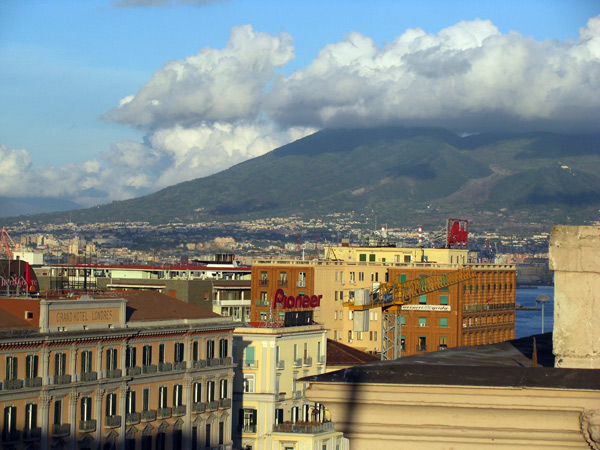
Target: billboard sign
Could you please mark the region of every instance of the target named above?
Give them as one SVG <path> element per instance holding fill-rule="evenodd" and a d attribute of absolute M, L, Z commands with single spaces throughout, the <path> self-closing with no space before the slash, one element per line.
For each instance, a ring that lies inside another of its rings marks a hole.
<path fill-rule="evenodd" d="M 448 221 L 447 244 L 449 248 L 466 248 L 468 244 L 468 220 L 458 219 L 449 219 Z"/>

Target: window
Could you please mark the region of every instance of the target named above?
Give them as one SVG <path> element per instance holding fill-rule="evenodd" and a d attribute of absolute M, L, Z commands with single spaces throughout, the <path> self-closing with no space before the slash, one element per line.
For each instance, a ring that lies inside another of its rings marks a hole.
<path fill-rule="evenodd" d="M 195 382 L 193 385 L 193 389 L 192 393 L 193 403 L 198 403 L 202 401 L 202 384 L 199 382 Z"/>
<path fill-rule="evenodd" d="M 348 342 L 352 342 L 352 332 L 350 329 L 348 332 Z"/>
<path fill-rule="evenodd" d="M 319 342 L 317 342 L 317 357 L 319 362 L 321 362 L 322 358 L 321 349 L 322 351 L 322 344 L 319 340 Z"/>
<path fill-rule="evenodd" d="M 280 361 L 280 347 L 278 346 L 276 346 L 276 362 L 279 363 Z"/>
<path fill-rule="evenodd" d="M 344 300 L 344 293 L 345 292 L 341 291 L 339 293 L 339 298 L 340 302 L 343 302 Z"/>
<path fill-rule="evenodd" d="M 116 370 L 117 366 L 117 349 L 112 348 L 107 350 L 106 365 L 106 370 L 109 371 Z"/>
<path fill-rule="evenodd" d="M 268 281 L 268 276 L 266 271 L 261 271 L 260 281 L 261 281 L 260 285 L 266 285 Z"/>
<path fill-rule="evenodd" d="M 142 392 L 143 392 L 142 412 L 143 411 L 148 411 L 150 407 L 150 388 L 144 388 Z"/>
<path fill-rule="evenodd" d="M 362 340 L 362 332 L 359 331 L 357 332 L 356 333 L 357 340 Z"/>
<path fill-rule="evenodd" d="M 33 403 L 27 403 L 25 410 L 25 430 L 31 430 L 37 427 L 37 405 Z"/>
<path fill-rule="evenodd" d="M 224 443 L 224 422 L 220 421 L 222 422 L 219 422 L 218 437 L 218 444 L 221 445 Z"/>
<path fill-rule="evenodd" d="M 36 378 L 38 375 L 38 363 L 39 359 L 37 355 L 28 355 L 26 358 L 26 378 L 33 379 L 31 378 Z"/>
<path fill-rule="evenodd" d="M 81 410 L 80 411 L 80 415 L 81 421 L 86 421 L 91 420 L 92 416 L 92 398 L 90 397 L 82 397 L 81 400 L 80 406 Z"/>
<path fill-rule="evenodd" d="M 199 359 L 199 343 L 198 341 L 194 341 L 192 345 L 192 360 L 194 361 L 198 361 Z"/>
<path fill-rule="evenodd" d="M 256 432 L 257 416 L 257 410 L 249 408 L 245 408 L 240 410 L 240 421 L 242 432 L 248 433 L 252 433 Z"/>
<path fill-rule="evenodd" d="M 298 287 L 305 287 L 306 285 L 306 273 L 304 272 L 299 272 L 298 277 Z"/>
<path fill-rule="evenodd" d="M 159 403 L 158 407 L 161 408 L 166 408 L 167 406 L 167 399 L 168 391 L 166 386 L 159 386 Z"/>
<path fill-rule="evenodd" d="M 420 295 L 419 298 L 419 304 L 427 304 L 427 296 L 425 295 Z"/>
<path fill-rule="evenodd" d="M 134 347 L 128 347 L 126 348 L 126 352 L 125 367 L 128 368 L 135 367 L 136 365 L 136 348 Z"/>
<path fill-rule="evenodd" d="M 117 399 L 115 393 L 111 393 L 107 395 L 106 400 L 106 415 L 107 417 L 111 417 L 116 415 L 117 408 L 116 403 Z"/>
<path fill-rule="evenodd" d="M 11 356 L 7 356 L 6 359 L 6 380 L 13 380 L 17 379 L 18 359 L 15 357 Z"/>
<path fill-rule="evenodd" d="M 369 261 L 371 262 L 375 262 L 376 260 L 376 255 L 374 254 L 370 254 L 369 257 Z"/>
<path fill-rule="evenodd" d="M 417 351 L 423 352 L 427 351 L 426 338 L 425 336 L 419 336 L 418 339 L 418 344 Z"/>
<path fill-rule="evenodd" d="M 254 366 L 255 362 L 255 348 L 251 346 L 249 347 L 248 347 L 244 350 L 245 354 L 244 360 L 245 366 L 249 367 Z"/>
<path fill-rule="evenodd" d="M 246 374 L 244 375 L 243 388 L 245 393 L 254 393 L 255 391 L 255 375 L 253 374 Z"/>
<path fill-rule="evenodd" d="M 132 414 L 136 412 L 136 392 L 133 390 L 128 390 L 126 394 L 126 413 L 128 414 Z"/>
<path fill-rule="evenodd" d="M 219 344 L 219 355 L 222 359 L 223 358 L 228 356 L 228 340 L 226 339 L 220 339 Z"/>
<path fill-rule="evenodd" d="M 364 281 L 364 272 L 359 272 L 358 277 L 359 281 Z"/>
<path fill-rule="evenodd" d="M 184 359 L 184 343 L 175 342 L 174 347 L 174 362 L 182 362 Z"/>
<path fill-rule="evenodd" d="M 309 420 L 309 411 L 310 405 L 306 404 L 305 403 L 302 407 L 302 421 L 304 422 L 308 422 Z"/>
<path fill-rule="evenodd" d="M 275 411 L 275 424 L 280 424 L 284 422 L 284 409 L 278 408 L 276 408 Z"/>
<path fill-rule="evenodd" d="M 378 282 L 378 274 L 376 271 L 375 276 L 375 282 Z"/>
<path fill-rule="evenodd" d="M 268 305 L 268 300 L 267 295 L 268 295 L 267 291 L 261 291 L 260 294 L 260 299 L 258 303 L 259 306 L 263 306 Z"/>
<path fill-rule="evenodd" d="M 446 337 L 440 337 L 439 340 L 439 346 L 441 350 L 448 348 L 447 347 L 447 342 L 448 338 Z"/>
<path fill-rule="evenodd" d="M 17 416 L 16 418 L 17 412 L 17 408 L 14 406 L 8 406 L 4 408 L 4 433 L 14 433 L 16 430 Z"/>
<path fill-rule="evenodd" d="M 148 366 L 152 364 L 152 346 L 150 345 L 144 345 L 143 348 L 143 361 L 142 361 L 144 366 Z"/>
<path fill-rule="evenodd" d="M 355 283 L 355 272 L 350 272 L 349 275 L 349 282 L 351 283 Z"/>
<path fill-rule="evenodd" d="M 448 325 L 448 319 L 446 318 L 441 318 L 439 319 L 440 327 L 446 328 Z"/>
<path fill-rule="evenodd" d="M 336 310 L 334 313 L 334 320 L 337 320 L 338 318 L 338 313 Z"/>
<path fill-rule="evenodd" d="M 165 345 L 164 343 L 160 343 L 159 346 L 159 364 L 165 363 Z"/>
<path fill-rule="evenodd" d="M 61 425 L 62 423 L 62 400 L 55 400 L 54 403 L 54 413 L 53 424 L 57 425 Z"/>
<path fill-rule="evenodd" d="M 83 351 L 81 354 L 81 373 L 88 373 L 92 372 L 92 351 L 87 350 L 89 351 Z"/>
<path fill-rule="evenodd" d="M 293 351 L 293 355 L 294 363 L 298 358 L 298 351 L 297 344 L 294 344 Z"/>
<path fill-rule="evenodd" d="M 214 340 L 207 340 L 206 343 L 206 359 L 214 359 L 215 355 L 215 344 Z"/>
<path fill-rule="evenodd" d="M 291 408 L 291 419 L 292 423 L 294 423 L 298 422 L 299 418 L 299 407 L 295 406 Z"/>
<path fill-rule="evenodd" d="M 349 320 L 353 320 L 353 312 L 354 311 L 350 310 L 348 312 L 348 318 Z"/>
<path fill-rule="evenodd" d="M 220 393 L 219 397 L 220 399 L 224 399 L 228 398 L 228 380 L 226 379 L 221 379 L 220 382 Z"/>
<path fill-rule="evenodd" d="M 427 321 L 426 317 L 419 317 L 419 325 L 420 327 L 424 327 L 427 326 Z"/>
<path fill-rule="evenodd" d="M 205 429 L 205 446 L 209 448 L 211 447 L 211 426 L 210 424 L 206 424 Z"/>
<path fill-rule="evenodd" d="M 208 381 L 207 384 L 207 402 L 211 402 L 215 401 L 215 382 L 213 381 Z"/>
<path fill-rule="evenodd" d="M 406 324 L 406 316 L 402 315 L 401 318 L 401 326 L 405 326 Z"/>
<path fill-rule="evenodd" d="M 182 405 L 182 385 L 180 384 L 175 384 L 173 388 L 173 406 L 176 407 Z"/>
<path fill-rule="evenodd" d="M 280 272 L 279 277 L 279 287 L 286 287 L 287 285 L 287 272 Z"/>
<path fill-rule="evenodd" d="M 66 371 L 66 353 L 60 352 L 56 353 L 55 354 L 55 376 L 60 376 L 65 375 Z"/>
<path fill-rule="evenodd" d="M 448 296 L 446 296 L 442 295 L 441 297 L 440 295 L 440 305 L 447 305 L 448 303 Z"/>
<path fill-rule="evenodd" d="M 359 254 L 359 261 L 364 262 L 366 262 L 367 258 L 367 255 L 365 254 Z"/>
<path fill-rule="evenodd" d="M 405 282 L 406 280 L 406 274 L 402 274 L 400 275 L 399 276 L 399 277 L 398 281 L 401 282 Z"/>

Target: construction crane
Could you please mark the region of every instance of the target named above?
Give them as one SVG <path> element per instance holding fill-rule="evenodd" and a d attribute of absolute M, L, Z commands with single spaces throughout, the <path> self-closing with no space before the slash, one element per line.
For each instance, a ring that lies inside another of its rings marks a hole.
<path fill-rule="evenodd" d="M 424 275 L 418 278 L 396 283 L 390 282 L 381 283 L 378 288 L 373 291 L 366 289 L 356 289 L 354 298 L 342 304 L 353 312 L 354 324 L 354 331 L 368 331 L 368 310 L 375 308 L 382 308 L 382 335 L 381 358 L 383 360 L 400 358 L 401 345 L 401 310 L 403 305 L 411 302 L 414 298 L 467 280 L 475 276 L 471 267 L 467 267 L 444 274 Z M 389 358 L 391 353 L 394 358 Z"/>
<path fill-rule="evenodd" d="M 0 250 L 3 246 L 5 248 L 8 256 L 9 261 L 10 260 L 12 259 L 12 255 L 9 244 L 9 241 L 16 250 L 20 247 L 17 244 L 16 245 L 5 228 L 4 225 L 0 231 Z"/>

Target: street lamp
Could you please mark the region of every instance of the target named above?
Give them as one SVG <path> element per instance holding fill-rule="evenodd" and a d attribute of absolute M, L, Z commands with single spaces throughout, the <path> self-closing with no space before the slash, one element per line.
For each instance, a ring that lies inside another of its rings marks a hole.
<path fill-rule="evenodd" d="M 546 303 L 550 300 L 548 296 L 544 295 L 541 295 L 536 298 L 536 304 L 541 304 L 542 316 L 542 335 L 544 332 L 544 307 Z"/>

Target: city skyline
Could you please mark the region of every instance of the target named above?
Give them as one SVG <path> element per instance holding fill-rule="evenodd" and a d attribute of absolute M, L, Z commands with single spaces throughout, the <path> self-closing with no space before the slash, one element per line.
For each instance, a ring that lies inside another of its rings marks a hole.
<path fill-rule="evenodd" d="M 599 88 L 593 79 L 600 73 L 600 9 L 595 2 L 505 2 L 498 4 L 465 1 L 448 4 L 432 1 L 414 5 L 381 1 L 365 6 L 358 2 L 294 3 L 228 1 L 99 1 L 89 2 L 57 1 L 49 10 L 45 2 L 29 1 L 1 5 L 0 60 L 4 69 L 0 74 L 3 119 L 0 123 L 0 196 L 44 196 L 70 199 L 86 206 L 142 195 L 179 182 L 209 175 L 325 127 L 393 125 L 444 126 L 465 134 L 489 129 L 593 131 L 600 108 Z"/>

